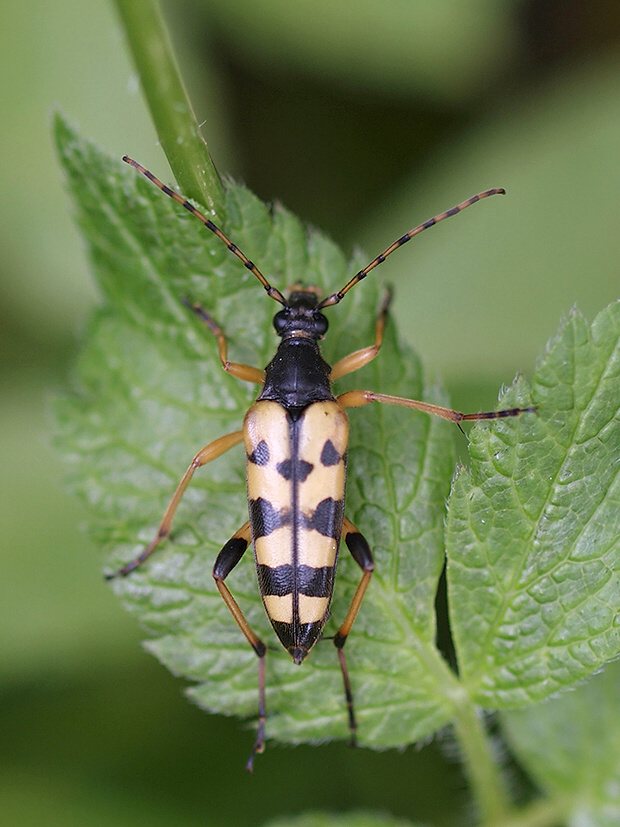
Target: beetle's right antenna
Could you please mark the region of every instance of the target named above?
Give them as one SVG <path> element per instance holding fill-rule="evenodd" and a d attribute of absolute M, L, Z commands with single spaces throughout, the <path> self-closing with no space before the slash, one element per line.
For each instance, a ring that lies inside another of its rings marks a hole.
<path fill-rule="evenodd" d="M 462 211 L 473 204 L 485 198 L 498 194 L 505 194 L 505 190 L 501 188 L 493 188 L 475 195 L 446 211 L 437 215 L 414 228 L 391 244 L 386 250 L 375 258 L 363 269 L 358 272 L 342 289 L 323 300 L 318 305 L 317 310 L 339 303 L 350 289 L 367 276 L 373 269 L 384 261 L 389 255 L 421 232 Z"/>
<path fill-rule="evenodd" d="M 123 156 L 122 160 L 133 167 L 147 178 L 168 196 L 172 198 L 197 218 L 226 245 L 229 250 L 242 261 L 246 268 L 256 276 L 270 297 L 287 307 L 288 303 L 280 291 L 272 286 L 252 261 L 248 259 L 245 255 L 215 224 L 192 205 L 187 199 L 175 192 L 161 181 L 150 171 L 128 156 Z"/>

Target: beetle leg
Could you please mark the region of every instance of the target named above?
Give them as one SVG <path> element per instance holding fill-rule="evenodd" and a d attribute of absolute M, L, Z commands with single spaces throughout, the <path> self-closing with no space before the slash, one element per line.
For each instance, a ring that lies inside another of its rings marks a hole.
<path fill-rule="evenodd" d="M 377 355 L 380 349 L 382 343 L 386 319 L 391 301 L 392 293 L 388 288 L 381 307 L 377 316 L 375 328 L 375 341 L 373 345 L 356 351 L 341 359 L 332 367 L 330 375 L 330 383 L 348 374 L 357 370 L 374 359 Z"/>
<path fill-rule="evenodd" d="M 411 408 L 455 422 L 461 428 L 460 422 L 469 421 L 492 419 L 517 416 L 526 412 L 536 413 L 536 407 L 514 408 L 502 410 L 467 414 L 451 409 L 434 405 L 430 403 L 367 391 L 347 391 L 336 398 L 343 408 L 361 407 L 374 402 L 390 404 Z"/>
<path fill-rule="evenodd" d="M 222 330 L 219 326 L 200 304 L 196 303 L 192 303 L 184 298 L 183 303 L 204 321 L 216 338 L 218 343 L 219 358 L 225 371 L 237 378 L 241 380 L 261 385 L 264 384 L 265 374 L 263 370 L 247 365 L 228 361 L 227 356 L 227 348 L 225 336 Z"/>
<path fill-rule="evenodd" d="M 342 537 L 355 561 L 360 567 L 363 573 L 344 621 L 333 640 L 338 652 L 343 678 L 349 721 L 350 735 L 350 744 L 355 746 L 357 725 L 354 711 L 353 698 L 343 649 L 360 607 L 374 569 L 374 562 L 370 548 L 366 540 L 346 516 L 343 522 L 343 532 Z"/>
<path fill-rule="evenodd" d="M 251 541 L 251 534 L 250 525 L 248 520 L 224 546 L 218 555 L 213 570 L 213 576 L 219 592 L 232 614 L 237 624 L 259 659 L 259 722 L 256 740 L 246 767 L 248 771 L 253 772 L 253 764 L 255 755 L 264 752 L 265 704 L 265 660 L 266 646 L 254 632 L 247 621 L 237 602 L 224 582 L 224 580 L 241 559 Z"/>
<path fill-rule="evenodd" d="M 139 556 L 116 572 L 106 575 L 106 579 L 111 579 L 117 576 L 125 576 L 134 570 L 144 562 L 156 548 L 161 540 L 169 535 L 176 510 L 183 495 L 196 469 L 206 464 L 239 443 L 243 440 L 243 431 L 240 430 L 221 437 L 208 444 L 194 457 L 178 486 L 165 512 L 155 537 Z"/>

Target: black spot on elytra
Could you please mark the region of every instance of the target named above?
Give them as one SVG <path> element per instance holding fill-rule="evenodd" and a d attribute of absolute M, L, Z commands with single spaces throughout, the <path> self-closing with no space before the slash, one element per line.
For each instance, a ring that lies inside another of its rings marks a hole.
<path fill-rule="evenodd" d="M 264 466 L 269 462 L 270 454 L 268 446 L 265 440 L 261 440 L 253 451 L 248 457 L 248 461 L 259 466 Z"/>
<path fill-rule="evenodd" d="M 269 501 L 259 497 L 255 500 L 249 500 L 249 512 L 250 520 L 253 530 L 253 534 L 255 539 L 259 537 L 266 536 L 275 530 L 291 523 L 290 513 L 277 511 Z"/>
<path fill-rule="evenodd" d="M 299 482 L 304 482 L 313 469 L 313 465 L 303 460 L 297 460 L 295 465 L 291 459 L 287 459 L 280 463 L 276 467 L 278 472 L 285 480 L 291 480 L 294 473 L 295 479 Z"/>
<path fill-rule="evenodd" d="M 272 620 L 271 623 L 278 637 L 293 659 L 296 664 L 300 664 L 305 658 L 312 647 L 320 635 L 324 625 L 325 620 L 317 622 L 305 624 L 294 624 L 284 623 Z"/>
<path fill-rule="evenodd" d="M 312 597 L 326 597 L 331 595 L 333 590 L 334 576 L 334 567 L 314 567 L 299 565 L 297 571 L 297 575 L 298 591 L 302 594 Z"/>
<path fill-rule="evenodd" d="M 258 581 L 261 594 L 266 596 L 270 595 L 283 596 L 292 593 L 294 585 L 293 567 L 287 564 L 274 567 L 261 564 L 257 566 Z"/>
<path fill-rule="evenodd" d="M 331 441 L 332 440 L 327 440 L 323 447 L 320 459 L 321 463 L 325 466 L 334 466 L 338 464 L 341 458 L 340 455 Z"/>
<path fill-rule="evenodd" d="M 318 504 L 313 514 L 310 518 L 304 518 L 305 526 L 309 529 L 318 531 L 321 535 L 337 539 L 340 535 L 344 512 L 344 508 L 342 499 L 337 501 L 332 498 L 327 498 Z"/>

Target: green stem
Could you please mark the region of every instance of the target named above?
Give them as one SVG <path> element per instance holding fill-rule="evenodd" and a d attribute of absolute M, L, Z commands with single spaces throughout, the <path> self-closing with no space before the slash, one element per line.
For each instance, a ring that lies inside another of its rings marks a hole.
<path fill-rule="evenodd" d="M 439 690 L 453 708 L 453 725 L 463 760 L 465 771 L 470 783 L 474 800 L 481 818 L 481 823 L 487 827 L 498 827 L 508 820 L 513 811 L 503 775 L 485 726 L 483 717 L 473 704 L 469 695 L 435 647 L 422 644 L 418 647 L 418 652 L 429 673 L 434 675 Z"/>
<path fill-rule="evenodd" d="M 182 192 L 207 207 L 213 216 L 223 216 L 223 189 L 196 120 L 176 63 L 164 21 L 155 0 L 115 0 L 159 139 Z"/>
<path fill-rule="evenodd" d="M 565 821 L 570 811 L 569 803 L 551 799 L 539 799 L 521 809 L 516 813 L 487 827 L 556 827 Z"/>
<path fill-rule="evenodd" d="M 508 820 L 511 810 L 509 798 L 504 779 L 485 727 L 482 715 L 478 712 L 465 692 L 461 690 L 462 698 L 456 699 L 454 725 L 456 735 L 462 754 L 464 765 L 481 818 L 481 823 L 486 825 L 501 824 Z"/>

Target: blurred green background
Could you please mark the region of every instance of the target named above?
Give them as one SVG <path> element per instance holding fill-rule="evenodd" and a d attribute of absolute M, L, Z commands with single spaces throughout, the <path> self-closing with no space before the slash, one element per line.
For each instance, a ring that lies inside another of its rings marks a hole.
<path fill-rule="evenodd" d="M 413 225 L 486 187 L 505 186 L 509 196 L 485 203 L 417 239 L 384 267 L 397 289 L 394 312 L 407 336 L 424 356 L 430 381 L 442 375 L 458 408 L 476 410 L 494 406 L 498 386 L 522 370 L 527 376 L 561 316 L 576 302 L 588 318 L 620 295 L 618 211 L 620 188 L 620 5 L 605 2 L 473 0 L 351 2 L 264 0 L 169 0 L 163 6 L 195 109 L 219 169 L 244 180 L 265 200 L 279 199 L 303 218 L 332 234 L 349 252 L 358 244 L 372 256 Z M 108 1 L 5 0 L 2 7 L 2 123 L 0 127 L 0 173 L 4 195 L 0 291 L 2 523 L 0 596 L 1 710 L 0 816 L 5 824 L 90 825 L 260 824 L 271 817 L 321 808 L 339 811 L 363 807 L 452 825 L 467 816 L 465 783 L 444 742 L 401 754 L 349 751 L 343 744 L 287 749 L 270 746 L 253 779 L 242 770 L 252 738 L 240 722 L 206 716 L 183 699 L 181 685 L 140 649 L 141 633 L 101 581 L 101 559 L 80 528 L 87 516 L 63 490 L 63 470 L 51 447 L 50 398 L 64 386 L 78 347 L 78 340 L 96 296 L 51 144 L 51 113 L 58 108 L 113 155 L 131 154 L 169 181 L 112 6 Z"/>

